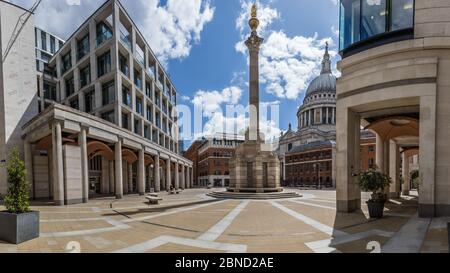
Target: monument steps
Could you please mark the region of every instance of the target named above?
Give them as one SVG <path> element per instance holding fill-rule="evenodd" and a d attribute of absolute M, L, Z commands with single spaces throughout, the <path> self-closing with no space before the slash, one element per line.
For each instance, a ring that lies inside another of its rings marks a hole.
<path fill-rule="evenodd" d="M 295 192 L 288 192 L 266 193 L 240 193 L 223 191 L 221 192 L 214 192 L 206 194 L 208 195 L 208 196 L 220 199 L 241 199 L 264 200 L 271 200 L 279 199 L 298 198 L 303 196 Z"/>

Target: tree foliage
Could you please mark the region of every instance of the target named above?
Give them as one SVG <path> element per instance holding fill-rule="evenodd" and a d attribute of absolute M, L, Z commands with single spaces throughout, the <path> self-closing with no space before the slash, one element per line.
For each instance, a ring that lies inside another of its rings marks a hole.
<path fill-rule="evenodd" d="M 29 186 L 27 180 L 27 173 L 25 168 L 25 164 L 20 158 L 19 152 L 16 147 L 12 152 L 9 159 L 7 163 L 8 183 L 8 192 L 4 200 L 5 206 L 8 212 L 17 214 L 29 212 Z"/>
<path fill-rule="evenodd" d="M 384 189 L 390 186 L 392 180 L 388 175 L 384 174 L 377 170 L 373 169 L 368 170 L 360 173 L 359 176 L 359 185 L 362 190 L 368 192 L 372 192 L 372 197 L 370 201 L 375 202 L 381 202 L 385 201 L 387 197 L 384 193 Z"/>

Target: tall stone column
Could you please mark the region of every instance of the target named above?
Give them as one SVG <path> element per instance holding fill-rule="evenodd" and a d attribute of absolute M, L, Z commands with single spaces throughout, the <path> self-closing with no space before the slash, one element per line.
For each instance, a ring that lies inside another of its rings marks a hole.
<path fill-rule="evenodd" d="M 78 141 L 81 149 L 81 168 L 82 174 L 81 172 L 82 182 L 82 199 L 83 203 L 87 203 L 89 198 L 89 173 L 87 149 L 87 135 L 86 128 L 82 126 L 78 137 Z"/>
<path fill-rule="evenodd" d="M 155 159 L 154 170 L 155 189 L 155 192 L 159 192 L 161 191 L 161 187 L 160 170 L 160 160 L 159 155 L 157 155 L 153 158 Z"/>
<path fill-rule="evenodd" d="M 402 194 L 406 196 L 408 196 L 410 193 L 410 170 L 409 159 L 407 156 L 406 150 L 402 155 L 402 175 L 404 182 L 402 188 Z"/>
<path fill-rule="evenodd" d="M 139 195 L 144 195 L 145 193 L 145 180 L 146 174 L 145 170 L 144 153 L 144 147 L 142 147 L 138 152 L 138 167 L 137 169 L 138 173 L 137 177 L 138 187 L 138 191 Z"/>
<path fill-rule="evenodd" d="M 419 217 L 432 217 L 439 216 L 439 212 L 436 211 L 436 204 L 438 203 L 436 199 L 437 190 L 436 179 L 436 165 L 437 160 L 436 155 L 436 96 L 424 96 L 420 98 L 420 143 L 419 145 L 420 149 L 419 162 L 420 176 L 419 199 Z"/>
<path fill-rule="evenodd" d="M 186 167 L 186 188 L 189 189 L 191 188 L 190 175 L 190 167 Z"/>
<path fill-rule="evenodd" d="M 169 191 L 170 191 L 171 185 L 171 161 L 170 156 L 166 161 L 166 190 Z"/>
<path fill-rule="evenodd" d="M 120 199 L 123 198 L 123 181 L 122 152 L 122 140 L 119 140 L 115 145 L 115 189 L 116 199 Z"/>
<path fill-rule="evenodd" d="M 336 155 L 337 159 L 337 212 L 353 212 L 361 207 L 361 193 L 356 175 L 360 168 L 360 117 L 349 109 L 338 105 L 337 118 L 340 121 L 337 125 L 337 151 Z"/>
<path fill-rule="evenodd" d="M 384 141 L 379 134 L 376 133 L 376 164 L 380 171 L 383 172 L 384 172 Z"/>
<path fill-rule="evenodd" d="M 256 5 L 253 5 L 251 15 L 252 17 L 249 22 L 249 25 L 252 31 L 250 36 L 245 43 L 249 51 L 250 59 L 249 76 L 250 74 L 249 84 L 249 88 L 250 92 L 249 96 L 250 116 L 250 126 L 248 135 L 247 140 L 260 140 L 260 133 L 259 116 L 259 55 L 260 47 L 264 40 L 263 38 L 259 37 L 257 33 L 257 29 L 259 25 L 259 21 L 257 18 L 257 14 Z"/>
<path fill-rule="evenodd" d="M 179 176 L 179 163 L 177 160 L 175 163 L 175 189 L 177 189 L 178 190 L 180 185 Z"/>
<path fill-rule="evenodd" d="M 393 198 L 399 198 L 401 189 L 400 191 L 401 186 L 400 179 L 400 154 L 398 144 L 391 140 L 390 143 L 390 166 L 389 173 L 392 180 L 392 184 L 390 186 L 390 197 Z"/>
<path fill-rule="evenodd" d="M 114 161 L 110 161 L 109 164 L 109 194 L 113 194 L 115 191 L 115 176 L 114 165 Z"/>
<path fill-rule="evenodd" d="M 133 192 L 133 164 L 129 163 L 127 164 L 128 184 L 128 194 L 134 193 Z"/>
<path fill-rule="evenodd" d="M 182 168 L 181 171 L 181 187 L 182 189 L 186 189 L 186 171 L 185 173 L 186 166 L 183 164 L 181 168 Z"/>
<path fill-rule="evenodd" d="M 191 168 L 190 177 L 191 188 L 195 188 L 193 187 L 195 186 L 194 181 L 193 168 Z"/>
<path fill-rule="evenodd" d="M 63 164 L 62 129 L 61 124 L 58 120 L 53 123 L 52 138 L 52 148 L 53 182 L 53 193 L 54 203 L 56 206 L 60 206 L 64 205 L 64 181 Z"/>

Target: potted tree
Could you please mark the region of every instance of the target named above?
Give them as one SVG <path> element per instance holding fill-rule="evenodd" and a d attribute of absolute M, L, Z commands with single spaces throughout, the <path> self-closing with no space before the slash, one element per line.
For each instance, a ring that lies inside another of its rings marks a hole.
<path fill-rule="evenodd" d="M 388 175 L 384 174 L 377 170 L 373 169 L 369 169 L 368 171 L 361 172 L 359 175 L 359 182 L 360 188 L 364 191 L 372 193 L 371 197 L 367 203 L 369 211 L 370 218 L 382 218 L 383 216 L 384 206 L 387 200 L 387 196 L 384 192 L 385 188 L 390 187 L 391 179 Z"/>
<path fill-rule="evenodd" d="M 0 240 L 15 244 L 19 244 L 26 241 L 39 237 L 39 212 L 31 212 L 29 206 L 29 186 L 26 178 L 27 176 L 24 162 L 20 158 L 18 150 L 14 149 L 7 162 L 8 184 L 8 192 L 4 199 L 4 204 L 7 211 L 0 212 Z"/>

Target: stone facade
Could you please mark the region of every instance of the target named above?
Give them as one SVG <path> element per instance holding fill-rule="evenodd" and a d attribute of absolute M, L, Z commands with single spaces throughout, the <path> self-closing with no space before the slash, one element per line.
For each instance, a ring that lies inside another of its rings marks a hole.
<path fill-rule="evenodd" d="M 450 186 L 448 178 L 450 159 L 450 147 L 448 143 L 450 132 L 448 121 L 450 114 L 450 73 L 450 24 L 447 11 L 450 7 L 449 1 L 429 0 L 416 0 L 414 7 L 414 20 L 412 36 L 404 36 L 393 42 L 392 38 L 380 45 L 383 36 L 378 36 L 376 44 L 350 56 L 345 56 L 338 66 L 343 75 L 337 82 L 337 117 L 339 121 L 337 125 L 337 200 L 338 210 L 343 212 L 354 211 L 360 207 L 360 190 L 352 170 L 359 168 L 360 162 L 359 154 L 354 151 L 359 145 L 359 127 L 374 128 L 377 134 L 377 164 L 383 172 L 388 173 L 395 179 L 390 191 L 391 195 L 398 195 L 400 191 L 398 176 L 400 166 L 398 152 L 413 147 L 419 147 L 420 188 L 419 193 L 419 214 L 424 217 L 443 216 L 450 216 Z"/>
<path fill-rule="evenodd" d="M 7 180 L 6 169 L 3 163 L 7 160 L 8 155 L 13 148 L 18 148 L 22 156 L 24 152 L 23 142 L 21 138 L 21 127 L 38 113 L 38 104 L 36 94 L 36 66 L 34 40 L 34 15 L 32 14 L 16 39 L 13 45 L 8 50 L 8 45 L 11 41 L 18 18 L 25 13 L 26 15 L 26 10 L 4 1 L 0 1 L 0 50 L 3 54 L 4 62 L 0 62 L 0 172 L 0 196 L 6 194 L 7 190 Z"/>

